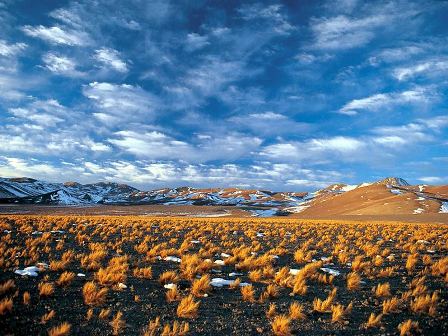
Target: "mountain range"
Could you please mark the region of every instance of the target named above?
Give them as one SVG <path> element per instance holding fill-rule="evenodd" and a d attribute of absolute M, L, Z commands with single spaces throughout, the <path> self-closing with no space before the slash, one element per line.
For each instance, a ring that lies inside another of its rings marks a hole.
<path fill-rule="evenodd" d="M 274 192 L 265 190 L 230 188 L 215 188 L 199 189 L 190 187 L 166 188 L 147 191 L 142 191 L 128 185 L 111 182 L 102 182 L 91 184 L 81 184 L 76 182 L 54 183 L 24 177 L 22 178 L 0 178 L 0 203 L 68 205 L 84 206 L 96 204 L 123 205 L 145 204 L 172 205 L 204 205 L 235 206 L 250 210 L 254 216 L 264 216 L 298 214 L 310 216 L 319 215 L 403 214 L 414 214 L 448 212 L 448 185 L 411 185 L 401 178 L 391 177 L 372 183 L 363 183 L 358 185 L 334 184 L 314 192 Z"/>

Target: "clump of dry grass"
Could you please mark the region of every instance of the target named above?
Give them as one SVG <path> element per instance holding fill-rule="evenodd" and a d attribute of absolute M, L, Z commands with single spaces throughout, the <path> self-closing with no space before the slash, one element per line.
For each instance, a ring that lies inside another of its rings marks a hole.
<path fill-rule="evenodd" d="M 120 311 L 119 310 L 110 323 L 110 324 L 112 328 L 112 334 L 115 335 L 119 335 L 124 328 L 125 326 L 125 322 L 123 318 L 123 313 Z"/>
<path fill-rule="evenodd" d="M 166 298 L 168 302 L 170 302 L 179 301 L 181 298 L 181 296 L 178 290 L 176 285 L 173 286 L 173 287 L 169 289 L 166 293 Z"/>
<path fill-rule="evenodd" d="M 172 326 L 169 326 L 171 325 L 167 323 L 164 327 L 161 334 L 163 336 L 183 336 L 188 334 L 190 328 L 188 322 L 183 322 L 179 323 L 178 321 L 174 321 Z"/>
<path fill-rule="evenodd" d="M 16 288 L 15 282 L 11 279 L 6 281 L 0 285 L 0 295 L 3 295 L 11 291 Z"/>
<path fill-rule="evenodd" d="M 347 274 L 347 288 L 352 291 L 352 290 L 356 290 L 359 289 L 361 280 L 361 278 L 358 273 L 354 272 Z"/>
<path fill-rule="evenodd" d="M 31 301 L 31 296 L 29 292 L 27 291 L 26 290 L 23 294 L 23 304 L 25 305 L 29 305 Z"/>
<path fill-rule="evenodd" d="M 54 292 L 54 288 L 53 284 L 46 282 L 40 282 L 38 286 L 39 292 L 39 296 L 42 297 L 46 297 L 51 296 Z"/>
<path fill-rule="evenodd" d="M 431 316 L 435 316 L 437 311 L 438 297 L 438 292 L 435 292 L 431 295 L 427 294 L 425 295 L 421 295 L 417 297 L 411 302 L 410 307 L 411 310 L 416 313 L 426 313 Z"/>
<path fill-rule="evenodd" d="M 71 330 L 71 326 L 69 323 L 65 322 L 64 322 L 59 325 L 50 329 L 48 332 L 48 336 L 64 336 L 69 335 Z"/>
<path fill-rule="evenodd" d="M 336 288 L 334 288 L 329 294 L 327 298 L 324 300 L 318 299 L 320 298 L 315 298 L 313 301 L 313 309 L 318 312 L 324 313 L 327 312 L 331 312 L 331 308 L 337 292 Z"/>
<path fill-rule="evenodd" d="M 109 308 L 105 309 L 101 309 L 101 310 L 98 316 L 101 319 L 106 320 L 109 316 L 111 312 L 111 309 Z"/>
<path fill-rule="evenodd" d="M 174 283 L 178 282 L 179 281 L 179 277 L 177 273 L 173 271 L 166 271 L 159 276 L 159 281 L 161 284 Z"/>
<path fill-rule="evenodd" d="M 241 287 L 241 290 L 240 290 L 244 301 L 251 302 L 255 302 L 255 291 L 252 285 L 249 285 Z"/>
<path fill-rule="evenodd" d="M 268 310 L 266 311 L 266 315 L 268 319 L 272 319 L 276 314 L 276 307 L 275 303 L 270 303 Z"/>
<path fill-rule="evenodd" d="M 13 302 L 12 298 L 5 298 L 0 301 L 0 315 L 4 315 L 8 312 L 12 312 L 13 306 Z"/>
<path fill-rule="evenodd" d="M 200 278 L 193 281 L 191 289 L 191 292 L 194 296 L 199 297 L 203 297 L 210 289 L 211 288 L 210 283 L 210 277 L 207 273 Z"/>
<path fill-rule="evenodd" d="M 152 278 L 152 267 L 146 267 L 142 268 L 135 268 L 133 272 L 134 276 L 139 278 L 150 279 Z"/>
<path fill-rule="evenodd" d="M 285 315 L 279 315 L 275 317 L 271 323 L 272 331 L 274 335 L 279 336 L 288 336 L 292 334 L 290 325 L 291 321 L 289 317 Z"/>
<path fill-rule="evenodd" d="M 51 310 L 51 311 L 45 314 L 41 317 L 41 324 L 45 324 L 50 320 L 54 318 L 56 314 L 54 310 Z"/>
<path fill-rule="evenodd" d="M 104 288 L 98 289 L 95 283 L 93 282 L 87 282 L 83 287 L 83 291 L 82 289 L 83 295 L 84 303 L 91 306 L 96 306 L 104 304 L 108 292 L 108 288 Z"/>
<path fill-rule="evenodd" d="M 414 332 L 419 330 L 419 326 L 418 322 L 415 322 L 409 319 L 409 320 L 406 321 L 399 324 L 398 329 L 400 333 L 400 336 L 411 336 L 415 333 Z"/>
<path fill-rule="evenodd" d="M 177 308 L 177 315 L 178 317 L 187 318 L 196 318 L 198 314 L 198 310 L 200 302 L 196 302 L 195 303 L 193 295 L 189 295 L 181 300 Z"/>
<path fill-rule="evenodd" d="M 384 283 L 382 284 L 378 284 L 375 288 L 374 286 L 373 291 L 377 297 L 386 297 L 391 296 L 390 288 L 390 284 L 388 283 Z"/>
<path fill-rule="evenodd" d="M 351 312 L 352 308 L 352 303 L 351 303 L 346 307 L 344 307 L 344 306 L 340 304 L 336 305 L 333 305 L 331 309 L 332 313 L 332 322 L 342 322 L 347 315 Z"/>
<path fill-rule="evenodd" d="M 306 318 L 306 316 L 303 311 L 304 311 L 304 306 L 297 302 L 292 302 L 289 308 L 289 318 L 292 320 L 302 320 Z"/>
<path fill-rule="evenodd" d="M 68 286 L 74 279 L 75 277 L 75 273 L 66 271 L 62 273 L 59 278 L 56 282 L 57 285 L 64 287 Z"/>
<path fill-rule="evenodd" d="M 372 312 L 369 317 L 367 322 L 364 325 L 365 328 L 372 328 L 381 326 L 381 320 L 383 315 L 381 314 L 376 315 Z"/>
<path fill-rule="evenodd" d="M 396 297 L 392 297 L 392 298 L 383 302 L 383 314 L 396 313 L 400 311 L 400 306 L 402 301 Z"/>

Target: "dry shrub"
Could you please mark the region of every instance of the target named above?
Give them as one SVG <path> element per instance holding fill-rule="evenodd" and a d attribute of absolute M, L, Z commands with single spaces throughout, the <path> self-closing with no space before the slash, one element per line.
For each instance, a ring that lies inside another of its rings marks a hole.
<path fill-rule="evenodd" d="M 51 311 L 45 314 L 41 317 L 41 324 L 45 324 L 50 320 L 55 317 L 56 314 L 54 310 L 51 310 Z"/>
<path fill-rule="evenodd" d="M 346 307 L 344 307 L 344 306 L 340 304 L 336 305 L 333 305 L 331 309 L 332 313 L 332 322 L 342 322 L 347 315 L 348 314 L 351 312 L 352 308 L 352 303 L 351 303 Z"/>
<path fill-rule="evenodd" d="M 150 279 L 152 278 L 152 267 L 147 267 L 143 268 L 136 268 L 133 273 L 135 277 L 139 278 Z"/>
<path fill-rule="evenodd" d="M 315 298 L 313 301 L 313 309 L 318 312 L 324 313 L 327 312 L 331 312 L 331 308 L 337 292 L 336 288 L 334 288 L 329 294 L 327 298 L 324 300 L 318 299 L 320 298 Z"/>
<path fill-rule="evenodd" d="M 4 315 L 8 312 L 12 312 L 13 306 L 13 300 L 10 298 L 5 298 L 0 301 L 0 315 Z"/>
<path fill-rule="evenodd" d="M 200 302 L 195 302 L 193 297 L 194 296 L 190 295 L 182 299 L 177 308 L 177 315 L 178 317 L 187 318 L 196 318 L 198 314 L 198 310 Z"/>
<path fill-rule="evenodd" d="M 287 336 L 292 335 L 290 326 L 291 320 L 285 315 L 277 315 L 271 323 L 272 331 L 274 335 L 279 336 Z"/>
<path fill-rule="evenodd" d="M 276 305 L 274 303 L 270 303 L 269 307 L 266 313 L 266 315 L 268 319 L 272 319 L 276 314 Z"/>
<path fill-rule="evenodd" d="M 358 273 L 354 272 L 347 274 L 347 288 L 350 290 L 354 290 L 359 289 L 360 285 L 361 279 Z"/>
<path fill-rule="evenodd" d="M 303 311 L 304 311 L 304 306 L 297 302 L 294 302 L 290 305 L 289 310 L 289 318 L 292 320 L 302 320 L 306 318 L 306 317 Z"/>
<path fill-rule="evenodd" d="M 3 295 L 11 291 L 16 288 L 16 286 L 13 280 L 10 279 L 0 285 L 0 295 Z"/>
<path fill-rule="evenodd" d="M 191 291 L 192 294 L 197 297 L 203 297 L 210 289 L 211 288 L 210 283 L 210 277 L 207 273 L 206 275 L 204 275 L 199 279 L 194 280 L 192 284 Z"/>
<path fill-rule="evenodd" d="M 418 322 L 415 322 L 409 319 L 409 320 L 406 321 L 399 324 L 398 329 L 400 333 L 400 336 L 410 336 L 414 335 L 414 332 L 419 331 L 419 326 Z"/>
<path fill-rule="evenodd" d="M 178 321 L 174 321 L 172 326 L 169 325 L 171 324 L 165 324 L 165 325 L 161 334 L 163 336 L 183 336 L 188 334 L 190 328 L 189 327 L 189 323 L 187 322 L 183 322 L 179 323 Z"/>
<path fill-rule="evenodd" d="M 371 313 L 369 317 L 367 322 L 364 325 L 365 328 L 372 328 L 381 326 L 381 320 L 383 315 L 381 314 L 376 315 L 373 313 Z"/>
<path fill-rule="evenodd" d="M 31 301 L 31 296 L 29 292 L 27 291 L 26 290 L 23 294 L 23 304 L 25 305 L 29 305 Z"/>
<path fill-rule="evenodd" d="M 435 292 L 431 295 L 427 294 L 425 295 L 421 295 L 417 297 L 411 302 L 410 307 L 411 310 L 416 313 L 426 313 L 430 315 L 431 316 L 435 316 L 437 311 L 438 297 L 438 292 Z"/>
<path fill-rule="evenodd" d="M 241 291 L 240 289 L 244 301 L 251 302 L 255 302 L 255 291 L 252 285 L 247 285 L 249 286 L 245 286 L 241 287 Z"/>
<path fill-rule="evenodd" d="M 294 280 L 293 285 L 293 294 L 304 295 L 307 293 L 308 287 L 307 287 L 305 278 L 301 276 L 297 276 Z"/>
<path fill-rule="evenodd" d="M 102 319 L 106 320 L 109 316 L 111 312 L 111 309 L 109 308 L 105 309 L 101 309 L 101 310 L 98 316 L 101 320 Z"/>
<path fill-rule="evenodd" d="M 48 336 L 65 336 L 70 334 L 71 326 L 69 323 L 65 322 L 64 322 L 59 325 L 50 329 L 48 332 Z"/>
<path fill-rule="evenodd" d="M 161 284 L 174 283 L 178 282 L 179 281 L 179 277 L 176 272 L 172 271 L 166 271 L 159 276 L 159 281 Z"/>
<path fill-rule="evenodd" d="M 110 324 L 112 328 L 112 334 L 115 335 L 119 335 L 124 328 L 125 326 L 125 322 L 123 318 L 122 319 L 123 313 L 120 311 L 119 310 L 110 323 Z"/>
<path fill-rule="evenodd" d="M 374 286 L 373 291 L 377 297 L 386 297 L 391 296 L 390 288 L 390 284 L 388 283 L 384 283 L 382 284 L 378 284 L 375 288 Z"/>
<path fill-rule="evenodd" d="M 179 301 L 181 298 L 181 296 L 178 290 L 176 285 L 173 286 L 173 287 L 169 289 L 166 293 L 166 300 L 169 302 Z"/>
<path fill-rule="evenodd" d="M 42 297 L 46 297 L 51 296 L 54 292 L 54 288 L 53 284 L 45 282 L 41 282 L 38 286 L 39 292 L 39 296 Z"/>
<path fill-rule="evenodd" d="M 57 285 L 60 286 L 64 287 L 69 285 L 74 279 L 75 277 L 75 273 L 66 271 L 62 273 L 59 278 L 56 282 Z"/>
<path fill-rule="evenodd" d="M 418 254 L 412 254 L 408 256 L 406 263 L 406 268 L 410 274 L 413 271 L 418 262 Z"/>
<path fill-rule="evenodd" d="M 400 311 L 400 306 L 402 301 L 396 297 L 392 297 L 392 298 L 383 302 L 383 314 L 396 313 Z"/>
<path fill-rule="evenodd" d="M 83 287 L 83 293 L 84 303 L 91 306 L 96 306 L 104 304 L 108 292 L 108 288 L 104 288 L 98 289 L 95 283 L 93 282 L 87 282 Z"/>

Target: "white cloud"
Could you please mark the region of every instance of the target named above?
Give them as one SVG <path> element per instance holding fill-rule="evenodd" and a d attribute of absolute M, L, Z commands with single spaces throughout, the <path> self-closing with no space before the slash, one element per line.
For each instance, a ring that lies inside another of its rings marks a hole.
<path fill-rule="evenodd" d="M 9 109 L 9 113 L 19 118 L 28 120 L 33 122 L 39 125 L 47 127 L 51 127 L 56 125 L 64 121 L 66 116 L 69 114 L 68 110 L 57 101 L 53 99 L 50 99 L 45 101 L 37 100 L 33 101 L 25 107 L 11 108 Z"/>
<path fill-rule="evenodd" d="M 103 82 L 101 83 L 93 82 L 83 88 L 83 94 L 91 100 L 99 111 L 95 116 L 106 125 L 118 125 L 120 122 L 143 121 L 147 122 L 153 120 L 155 111 L 159 106 L 159 102 L 158 98 L 138 86 L 123 84 L 114 84 Z"/>
<path fill-rule="evenodd" d="M 0 39 L 0 55 L 6 57 L 10 57 L 15 56 L 24 50 L 27 46 L 25 43 L 19 43 L 9 44 L 4 40 Z"/>
<path fill-rule="evenodd" d="M 438 60 L 432 60 L 412 65 L 413 66 L 399 67 L 393 71 L 393 76 L 400 81 L 406 80 L 406 79 L 420 75 L 430 75 L 430 76 L 434 75 L 438 76 L 446 74 L 448 71 L 448 60 L 444 59 Z"/>
<path fill-rule="evenodd" d="M 440 183 L 444 180 L 442 178 L 434 176 L 424 176 L 426 177 L 421 177 L 417 179 L 421 181 L 429 184 L 435 184 Z"/>
<path fill-rule="evenodd" d="M 381 63 L 389 63 L 401 61 L 422 53 L 425 52 L 425 46 L 414 45 L 405 46 L 394 48 L 386 48 L 376 53 L 368 59 L 369 63 L 374 66 L 378 66 Z"/>
<path fill-rule="evenodd" d="M 85 46 L 90 44 L 90 38 L 88 34 L 84 32 L 66 28 L 62 28 L 58 26 L 46 27 L 42 25 L 36 26 L 31 26 L 27 25 L 22 28 L 25 34 L 30 35 L 28 36 L 39 38 L 45 41 L 53 44 L 57 44 L 73 46 Z"/>
<path fill-rule="evenodd" d="M 54 73 L 59 75 L 63 75 L 73 77 L 83 76 L 84 74 L 76 69 L 77 63 L 72 59 L 64 56 L 58 55 L 50 52 L 45 54 L 42 58 L 46 68 L 50 71 Z"/>
<path fill-rule="evenodd" d="M 244 20 L 262 20 L 268 24 L 272 25 L 273 29 L 276 33 L 283 34 L 288 34 L 296 28 L 290 24 L 286 16 L 282 11 L 283 9 L 282 5 L 277 4 L 266 6 L 261 3 L 256 3 L 254 4 L 247 4 L 238 9 L 238 11 Z"/>
<path fill-rule="evenodd" d="M 95 52 L 95 59 L 103 64 L 104 66 L 109 67 L 116 71 L 123 73 L 129 72 L 128 71 L 128 67 L 125 61 L 123 61 L 120 57 L 120 53 L 116 50 L 108 48 L 100 48 L 102 49 L 97 49 Z"/>
<path fill-rule="evenodd" d="M 190 33 L 187 35 L 186 44 L 186 49 L 189 51 L 194 51 L 202 48 L 210 44 L 206 35 L 200 35 L 196 33 Z"/>
<path fill-rule="evenodd" d="M 127 152 L 135 155 L 139 157 L 155 160 L 164 159 L 172 159 L 174 158 L 188 162 L 208 162 L 218 160 L 222 160 L 231 161 L 247 155 L 259 147 L 261 140 L 255 137 L 248 137 L 241 135 L 230 135 L 219 137 L 210 137 L 199 136 L 194 144 L 178 140 L 158 131 L 154 131 L 143 133 L 132 131 L 120 131 L 115 133 L 115 138 L 109 138 L 109 142 Z"/>
<path fill-rule="evenodd" d="M 339 113 L 349 115 L 356 115 L 359 111 L 363 110 L 376 111 L 380 109 L 386 109 L 394 106 L 406 104 L 420 104 L 429 102 L 435 98 L 435 93 L 428 89 L 420 88 L 419 88 L 398 93 L 394 92 L 390 93 L 383 93 L 377 94 L 364 98 L 352 100 L 343 106 L 339 111 Z"/>
<path fill-rule="evenodd" d="M 390 17 L 386 15 L 381 14 L 360 18 L 352 18 L 347 16 L 341 15 L 329 18 L 315 18 L 311 20 L 311 29 L 315 38 L 313 48 L 320 49 L 348 49 L 362 46 L 370 42 L 375 36 L 375 29 L 384 25 L 389 22 Z"/>

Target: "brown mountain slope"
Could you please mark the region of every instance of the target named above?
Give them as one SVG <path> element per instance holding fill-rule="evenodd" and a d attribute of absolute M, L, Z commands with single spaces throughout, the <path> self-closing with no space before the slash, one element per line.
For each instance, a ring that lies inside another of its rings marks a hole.
<path fill-rule="evenodd" d="M 429 213 L 438 213 L 440 209 L 440 202 L 435 200 L 427 199 L 418 196 L 413 191 L 399 190 L 387 186 L 382 184 L 373 184 L 367 186 L 361 187 L 339 194 L 326 195 L 325 197 L 319 197 L 309 202 L 309 206 L 298 214 L 298 216 L 320 216 L 343 215 L 375 215 L 398 214 Z"/>

